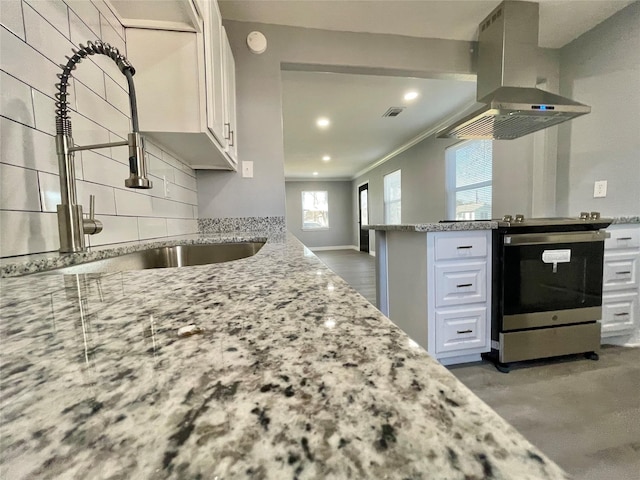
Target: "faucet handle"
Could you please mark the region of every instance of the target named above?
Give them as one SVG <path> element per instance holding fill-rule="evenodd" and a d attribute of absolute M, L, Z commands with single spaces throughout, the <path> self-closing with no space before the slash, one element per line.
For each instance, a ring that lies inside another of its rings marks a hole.
<path fill-rule="evenodd" d="M 90 195 L 89 200 L 89 215 L 88 219 L 83 219 L 83 225 L 84 233 L 91 235 L 99 233 L 102 231 L 103 227 L 102 223 L 98 220 L 95 220 L 95 195 Z"/>
<path fill-rule="evenodd" d="M 89 219 L 93 220 L 94 218 L 95 220 L 95 195 L 91 194 L 89 198 Z"/>

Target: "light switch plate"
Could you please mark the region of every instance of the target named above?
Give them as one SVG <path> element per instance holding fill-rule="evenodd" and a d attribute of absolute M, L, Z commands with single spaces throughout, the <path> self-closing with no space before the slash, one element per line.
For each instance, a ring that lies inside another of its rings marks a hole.
<path fill-rule="evenodd" d="M 253 162 L 251 161 L 243 161 L 242 164 L 242 177 L 245 178 L 253 178 Z"/>
<path fill-rule="evenodd" d="M 595 181 L 594 186 L 594 195 L 593 193 L 594 198 L 602 198 L 606 197 L 607 191 L 607 182 L 606 180 L 602 180 L 600 181 Z"/>

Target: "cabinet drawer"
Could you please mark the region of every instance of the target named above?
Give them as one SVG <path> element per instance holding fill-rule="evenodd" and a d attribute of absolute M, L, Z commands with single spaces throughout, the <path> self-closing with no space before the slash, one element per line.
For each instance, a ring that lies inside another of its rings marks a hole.
<path fill-rule="evenodd" d="M 474 235 L 457 236 L 454 234 L 440 234 L 435 240 L 435 257 L 436 261 L 441 260 L 458 259 L 480 257 L 486 257 L 488 244 L 487 238 L 484 234 Z"/>
<path fill-rule="evenodd" d="M 486 262 L 462 263 L 458 262 L 454 264 L 440 265 L 436 265 L 435 270 L 435 299 L 436 307 L 454 306 L 473 303 L 481 303 L 486 301 Z"/>
<path fill-rule="evenodd" d="M 453 351 L 485 347 L 487 342 L 486 335 L 487 311 L 485 307 L 479 307 L 470 309 L 461 309 L 438 311 L 436 313 L 436 353 L 450 352 Z"/>
<path fill-rule="evenodd" d="M 605 239 L 605 250 L 631 248 L 640 248 L 640 228 L 629 227 L 619 228 L 614 227 L 607 230 L 610 234 L 610 238 Z"/>
<path fill-rule="evenodd" d="M 636 254 L 614 254 L 609 253 L 605 255 L 603 269 L 603 290 L 605 291 L 634 288 L 638 288 L 638 266 L 639 256 Z"/>
<path fill-rule="evenodd" d="M 635 328 L 636 320 L 638 313 L 638 304 L 639 298 L 638 293 L 630 293 L 626 294 L 607 294 L 603 296 L 602 313 L 602 333 L 605 337 L 609 333 L 619 334 L 628 332 L 632 332 Z"/>

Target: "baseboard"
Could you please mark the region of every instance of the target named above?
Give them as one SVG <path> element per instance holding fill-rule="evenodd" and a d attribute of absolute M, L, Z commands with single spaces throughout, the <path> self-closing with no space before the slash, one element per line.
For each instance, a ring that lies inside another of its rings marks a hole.
<path fill-rule="evenodd" d="M 308 250 L 315 251 L 340 250 L 350 250 L 350 249 L 358 251 L 359 249 L 360 248 L 354 245 L 343 245 L 341 246 L 333 246 L 311 247 L 306 247 L 310 249 Z"/>

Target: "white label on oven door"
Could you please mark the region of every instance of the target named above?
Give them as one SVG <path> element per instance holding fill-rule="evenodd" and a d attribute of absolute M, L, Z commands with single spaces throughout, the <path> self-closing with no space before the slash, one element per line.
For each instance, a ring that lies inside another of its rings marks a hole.
<path fill-rule="evenodd" d="M 561 263 L 566 263 L 571 261 L 571 249 L 560 249 L 558 250 L 544 250 L 542 254 L 542 261 L 545 263 L 550 263 L 554 264 Z"/>

